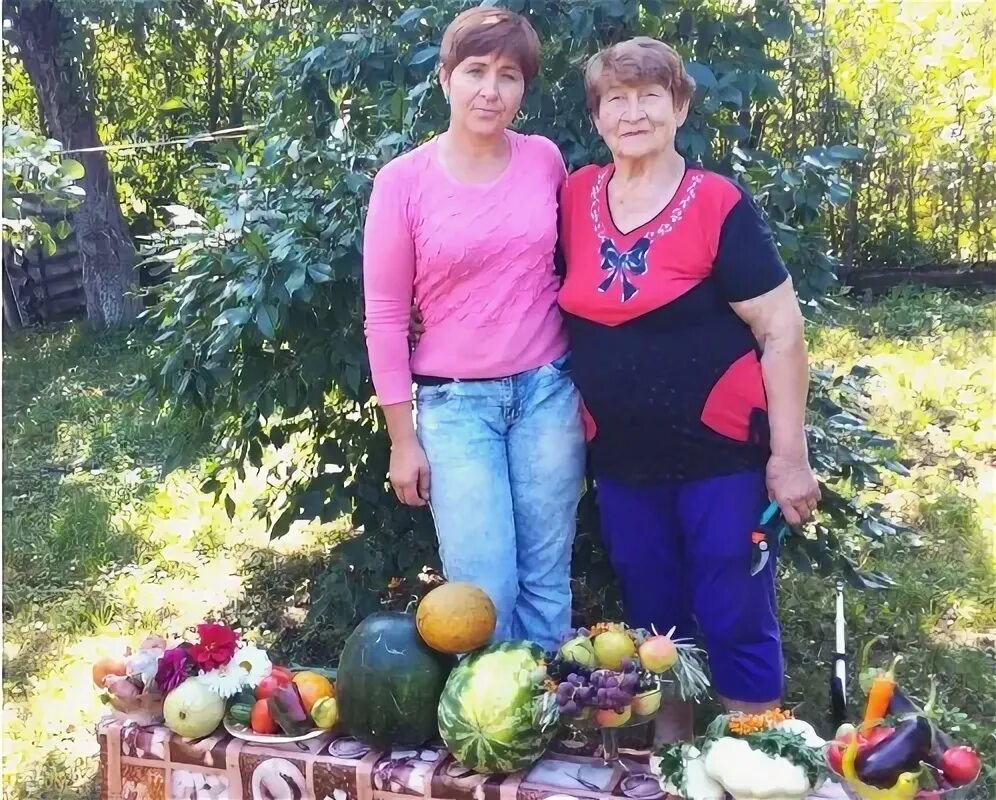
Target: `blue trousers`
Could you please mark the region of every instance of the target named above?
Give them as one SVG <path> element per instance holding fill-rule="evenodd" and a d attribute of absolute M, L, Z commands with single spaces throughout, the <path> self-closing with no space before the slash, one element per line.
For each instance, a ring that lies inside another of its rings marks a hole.
<path fill-rule="evenodd" d="M 730 700 L 761 703 L 777 699 L 782 695 L 784 668 L 775 592 L 775 557 L 757 576 L 751 576 L 751 536 L 768 501 L 763 473 L 751 471 L 695 481 L 666 481 L 640 485 L 596 478 L 603 538 L 621 587 L 628 625 L 650 629 L 652 624 L 662 634 L 676 625 L 676 637 L 702 636 L 709 658 L 712 680 L 718 694 Z"/>

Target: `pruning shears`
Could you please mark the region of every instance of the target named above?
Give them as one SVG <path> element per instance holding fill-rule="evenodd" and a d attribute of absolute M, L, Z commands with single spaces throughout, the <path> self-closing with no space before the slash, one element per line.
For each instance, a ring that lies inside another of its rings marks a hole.
<path fill-rule="evenodd" d="M 759 523 L 751 535 L 752 547 L 751 568 L 750 575 L 754 576 L 761 572 L 767 564 L 770 557 L 771 541 L 778 545 L 788 534 L 789 530 L 786 522 L 776 501 L 771 501 L 762 514 Z"/>

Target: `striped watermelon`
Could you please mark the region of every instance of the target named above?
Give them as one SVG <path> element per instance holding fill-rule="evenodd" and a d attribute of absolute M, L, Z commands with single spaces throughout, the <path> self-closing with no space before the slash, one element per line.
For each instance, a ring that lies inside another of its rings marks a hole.
<path fill-rule="evenodd" d="M 450 674 L 440 700 L 438 712 L 439 731 L 448 749 L 464 766 L 482 773 L 509 773 L 525 768 L 538 759 L 552 740 L 557 728 L 558 716 L 555 696 L 547 692 L 542 685 L 546 675 L 543 650 L 530 642 L 505 642 L 492 645 L 468 656 Z"/>

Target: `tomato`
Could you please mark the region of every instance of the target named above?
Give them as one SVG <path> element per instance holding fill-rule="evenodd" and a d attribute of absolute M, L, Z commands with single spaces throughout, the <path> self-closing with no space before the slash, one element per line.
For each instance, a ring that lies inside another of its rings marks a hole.
<path fill-rule="evenodd" d="M 250 726 L 253 732 L 260 734 L 275 734 L 279 732 L 279 728 L 277 724 L 274 720 L 269 710 L 267 700 L 261 699 L 253 705 L 250 716 Z"/>
<path fill-rule="evenodd" d="M 288 681 L 293 680 L 293 674 L 291 670 L 287 668 L 282 666 L 277 666 L 275 665 L 271 667 L 271 675 L 281 675 L 286 677 Z"/>
<path fill-rule="evenodd" d="M 281 670 L 280 672 L 275 671 L 262 680 L 256 689 L 255 696 L 258 700 L 264 700 L 274 694 L 279 688 L 291 684 L 292 680 L 288 672 Z"/>
<path fill-rule="evenodd" d="M 955 787 L 965 786 L 975 781 L 981 771 L 981 760 L 977 753 L 968 746 L 958 746 L 947 749 L 941 757 L 940 766 L 946 780 Z"/>
<path fill-rule="evenodd" d="M 843 735 L 838 737 L 831 743 L 827 753 L 827 760 L 829 768 L 838 775 L 842 775 L 842 762 L 843 756 L 852 739 L 851 731 L 845 730 Z M 857 745 L 859 754 L 863 751 L 875 746 L 889 737 L 894 733 L 894 729 L 885 727 L 876 727 L 866 734 L 858 733 Z"/>
<path fill-rule="evenodd" d="M 866 734 L 863 733 L 859 734 L 859 748 L 863 749 L 867 747 L 872 747 L 888 738 L 894 733 L 894 729 L 886 727 L 875 727 Z"/>
<path fill-rule="evenodd" d="M 837 775 L 843 775 L 842 770 L 842 760 L 844 750 L 847 744 L 838 740 L 831 743 L 827 755 L 827 762 L 830 769 Z"/>

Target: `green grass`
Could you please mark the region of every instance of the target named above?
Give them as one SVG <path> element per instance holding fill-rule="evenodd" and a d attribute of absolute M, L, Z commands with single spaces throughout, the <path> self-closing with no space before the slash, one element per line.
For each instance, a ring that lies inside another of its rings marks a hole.
<path fill-rule="evenodd" d="M 865 567 L 886 571 L 898 584 L 892 590 L 868 593 L 846 590 L 849 654 L 857 659 L 859 647 L 878 633 L 888 638 L 873 651 L 873 665 L 885 665 L 894 653 L 905 655 L 897 679 L 908 692 L 925 700 L 931 675 L 938 677 L 941 717 L 949 732 L 983 751 L 988 773 L 975 795 L 980 799 L 996 797 L 996 487 L 996 429 L 994 423 L 996 305 L 991 297 L 962 299 L 940 292 L 920 294 L 906 290 L 837 317 L 836 324 L 816 327 L 810 336 L 813 361 L 845 372 L 858 362 L 872 367 L 877 374 L 870 382 L 872 424 L 896 442 L 896 454 L 910 470 L 908 478 L 886 473 L 884 486 L 869 494 L 914 529 L 917 547 L 901 541 L 866 547 L 861 554 Z M 790 701 L 802 704 L 799 714 L 825 720 L 833 639 L 833 581 L 795 573 L 786 575 L 781 585 L 780 602 L 785 629 Z M 852 717 L 860 714 L 860 695 L 852 699 Z"/>
<path fill-rule="evenodd" d="M 97 656 L 139 642 L 150 630 L 176 634 L 212 613 L 230 613 L 269 643 L 280 629 L 299 624 L 311 585 L 339 536 L 333 528 L 301 525 L 272 545 L 252 512 L 256 502 L 274 500 L 264 472 L 250 472 L 235 490 L 236 512 L 232 520 L 199 491 L 203 461 L 163 477 L 159 471 L 172 436 L 185 433 L 184 421 L 166 422 L 133 391 L 151 368 L 147 338 L 119 333 L 97 338 L 70 327 L 8 338 L 3 356 L 4 706 L 4 798 L 93 798 L 96 764 L 93 726 L 103 711 L 90 681 L 90 665 Z M 993 299 L 959 300 L 943 293 L 898 294 L 812 330 L 813 359 L 845 371 L 860 360 L 878 370 L 872 384 L 874 425 L 897 439 L 897 453 L 910 468 L 910 477 L 889 476 L 878 499 L 920 533 L 919 548 L 894 541 L 861 553 L 867 565 L 887 571 L 899 583 L 895 590 L 867 595 L 849 589 L 847 601 L 851 650 L 879 632 L 890 638 L 875 650 L 875 663 L 884 663 L 893 651 L 906 654 L 899 681 L 914 695 L 923 696 L 932 673 L 941 680 L 944 723 L 985 752 L 989 765 L 996 764 L 992 719 L 996 719 L 996 535 L 993 408 Z M 782 582 L 781 603 L 786 632 L 790 701 L 802 705 L 798 713 L 824 725 L 832 641 L 832 583 L 820 578 L 789 573 Z M 978 797 L 996 797 L 996 783 L 989 783 Z M 270 454 L 270 464 L 288 454 Z"/>
<path fill-rule="evenodd" d="M 148 339 L 121 333 L 97 338 L 72 327 L 9 338 L 4 347 L 3 437 L 4 798 L 95 798 L 95 725 L 103 710 L 90 680 L 90 665 L 101 655 L 121 652 L 153 631 L 177 634 L 213 613 L 249 604 L 263 641 L 295 611 L 287 593 L 268 592 L 245 598 L 245 574 L 253 573 L 259 583 L 278 582 L 286 564 L 307 562 L 313 572 L 337 534 L 326 527 L 296 525 L 285 538 L 270 546 L 263 523 L 252 515 L 256 500 L 272 500 L 264 471 L 251 471 L 235 490 L 236 510 L 233 520 L 197 488 L 203 480 L 202 462 L 163 477 L 160 470 L 173 436 L 184 434 L 184 422 L 167 422 L 134 391 L 150 368 Z"/>

